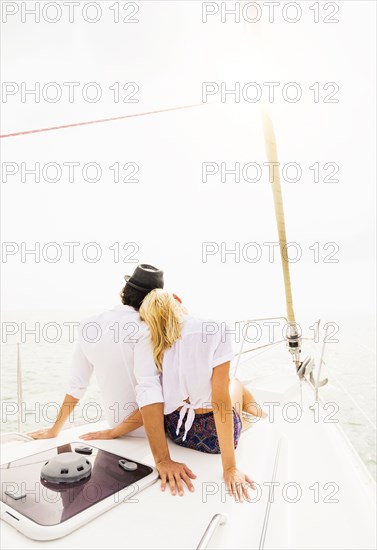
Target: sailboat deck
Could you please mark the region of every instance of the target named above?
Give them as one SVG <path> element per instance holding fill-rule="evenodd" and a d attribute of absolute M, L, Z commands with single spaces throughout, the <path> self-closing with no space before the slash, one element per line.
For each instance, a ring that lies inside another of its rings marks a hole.
<path fill-rule="evenodd" d="M 286 387 L 279 405 L 275 407 L 274 421 L 262 420 L 255 423 L 243 433 L 237 451 L 238 468 L 248 473 L 257 484 L 257 490 L 253 495 L 254 502 L 238 504 L 228 495 L 222 482 L 220 457 L 182 448 L 170 443 L 171 454 L 175 460 L 185 462 L 197 475 L 194 493 L 172 497 L 168 490 L 163 495 L 158 482 L 135 496 L 132 502 L 122 503 L 64 538 L 46 542 L 32 541 L 3 523 L 2 528 L 3 548 L 123 548 L 137 549 L 156 548 L 196 548 L 211 518 L 217 513 L 226 514 L 227 522 L 218 527 L 209 544 L 209 548 L 288 549 L 311 548 L 346 549 L 375 548 L 374 532 L 375 518 L 373 499 L 374 482 L 335 424 L 313 421 L 313 412 L 308 407 L 312 395 L 305 383 L 303 389 L 303 417 L 294 424 L 283 419 L 282 408 L 288 397 L 298 393 L 298 380 L 292 376 L 290 390 Z M 102 429 L 100 424 L 65 429 L 57 440 L 32 441 L 15 447 L 2 447 L 2 463 L 61 444 L 78 440 L 80 434 L 91 429 Z M 125 437 L 117 440 L 92 442 L 97 447 L 147 463 L 154 464 L 146 438 Z M 252 390 L 261 401 L 277 401 L 278 392 L 265 389 L 261 386 Z M 270 492 L 270 485 L 276 472 L 274 496 Z M 322 410 L 322 418 L 329 412 Z"/>

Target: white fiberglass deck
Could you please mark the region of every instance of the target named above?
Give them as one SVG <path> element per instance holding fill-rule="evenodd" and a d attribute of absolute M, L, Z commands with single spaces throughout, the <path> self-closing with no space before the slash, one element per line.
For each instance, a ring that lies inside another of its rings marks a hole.
<path fill-rule="evenodd" d="M 169 492 L 161 493 L 158 482 L 136 496 L 136 502 L 122 503 L 73 533 L 61 539 L 44 543 L 30 540 L 2 521 L 2 545 L 3 549 L 38 548 L 127 548 L 131 549 L 196 548 L 213 514 L 220 513 L 227 515 L 227 524 L 218 527 L 209 544 L 209 548 L 282 549 L 375 549 L 375 510 L 373 500 L 374 482 L 335 424 L 313 421 L 313 412 L 307 408 L 313 397 L 310 388 L 304 383 L 303 392 L 303 415 L 299 422 L 292 423 L 282 420 L 282 407 L 275 407 L 274 422 L 267 420 L 259 421 L 243 433 L 237 452 L 238 468 L 247 472 L 260 487 L 260 492 L 253 503 L 236 504 L 225 492 L 222 482 L 220 457 L 189 450 L 170 444 L 172 458 L 187 463 L 197 475 L 194 494 L 186 493 L 184 497 L 172 497 Z M 2 463 L 47 449 L 55 445 L 77 440 L 80 434 L 101 426 L 93 424 L 63 431 L 57 440 L 33 441 L 12 447 L 2 446 Z M 116 440 L 92 442 L 95 446 L 151 464 L 153 460 L 146 439 L 128 437 Z M 298 401 L 298 382 L 296 376 L 275 380 L 275 385 L 280 387 L 280 392 L 253 387 L 254 392 L 260 401 L 279 402 Z M 276 484 L 273 499 L 269 495 L 269 484 L 273 481 L 276 464 Z M 329 412 L 320 410 L 318 417 L 322 418 Z"/>

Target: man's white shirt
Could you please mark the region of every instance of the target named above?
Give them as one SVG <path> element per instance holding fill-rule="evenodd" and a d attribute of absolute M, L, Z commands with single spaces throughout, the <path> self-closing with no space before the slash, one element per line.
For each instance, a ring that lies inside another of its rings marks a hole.
<path fill-rule="evenodd" d="M 136 400 L 136 379 L 134 373 L 135 360 L 153 369 L 154 365 L 153 352 L 146 324 L 140 320 L 139 313 L 131 307 L 121 304 L 110 310 L 90 318 L 81 323 L 79 330 L 79 338 L 73 358 L 71 375 L 66 389 L 66 393 L 78 399 L 82 398 L 89 384 L 92 374 L 96 376 L 101 393 L 104 412 L 110 426 L 114 427 L 132 414 L 138 407 Z M 140 428 L 130 433 L 130 435 L 145 435 L 144 428 Z"/>

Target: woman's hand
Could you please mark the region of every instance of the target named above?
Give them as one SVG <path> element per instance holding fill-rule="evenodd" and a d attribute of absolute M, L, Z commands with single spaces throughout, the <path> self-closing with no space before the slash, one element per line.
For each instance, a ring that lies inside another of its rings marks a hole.
<path fill-rule="evenodd" d="M 235 498 L 236 502 L 243 502 L 244 499 L 250 502 L 251 498 L 249 492 L 250 487 L 255 491 L 255 486 L 253 481 L 249 477 L 238 470 L 238 469 L 234 467 L 228 469 L 224 471 L 224 480 L 228 491 Z"/>
<path fill-rule="evenodd" d="M 196 475 L 183 463 L 176 462 L 170 459 L 165 459 L 155 465 L 160 475 L 161 481 L 161 490 L 165 491 L 167 483 L 169 482 L 171 494 L 175 497 L 177 489 L 180 496 L 184 494 L 183 481 L 191 493 L 195 490 L 191 480 L 196 478 Z"/>
<path fill-rule="evenodd" d="M 79 436 L 81 439 L 86 440 L 101 440 L 114 439 L 113 429 L 108 429 L 106 430 L 98 431 L 94 432 L 90 432 Z"/>
<path fill-rule="evenodd" d="M 54 438 L 58 436 L 58 432 L 54 430 L 51 428 L 46 428 L 44 429 L 38 430 L 34 432 L 31 432 L 26 435 L 28 435 L 34 439 L 47 439 Z"/>

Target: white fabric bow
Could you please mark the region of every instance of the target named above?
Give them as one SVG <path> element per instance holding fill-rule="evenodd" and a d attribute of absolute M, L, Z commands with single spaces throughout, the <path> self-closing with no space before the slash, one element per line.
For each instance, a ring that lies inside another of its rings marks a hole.
<path fill-rule="evenodd" d="M 188 432 L 192 426 L 195 416 L 195 411 L 191 404 L 186 403 L 188 402 L 183 402 L 182 407 L 180 411 L 179 418 L 176 431 L 176 435 L 179 435 L 179 432 L 183 422 L 183 418 L 188 410 L 188 414 L 185 423 L 185 432 L 183 437 L 183 441 L 185 441 Z"/>

